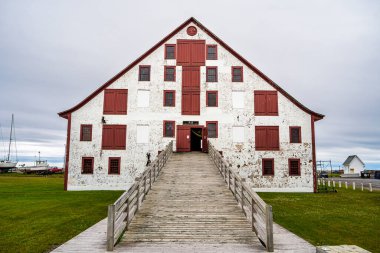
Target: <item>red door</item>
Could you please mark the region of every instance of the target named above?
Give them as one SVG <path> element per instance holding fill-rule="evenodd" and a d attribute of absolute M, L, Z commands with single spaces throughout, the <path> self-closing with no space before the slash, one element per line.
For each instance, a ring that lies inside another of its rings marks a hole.
<path fill-rule="evenodd" d="M 203 127 L 202 136 L 202 152 L 208 153 L 208 136 L 207 127 Z"/>
<path fill-rule="evenodd" d="M 177 66 L 204 66 L 205 64 L 205 40 L 177 40 Z"/>
<path fill-rule="evenodd" d="M 176 151 L 179 152 L 189 152 L 191 151 L 190 140 L 190 126 L 188 126 L 178 125 L 177 127 L 176 146 Z"/>

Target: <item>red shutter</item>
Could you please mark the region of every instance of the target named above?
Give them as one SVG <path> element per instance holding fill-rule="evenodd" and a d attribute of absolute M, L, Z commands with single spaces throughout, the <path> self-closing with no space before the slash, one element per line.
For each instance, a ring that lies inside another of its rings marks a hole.
<path fill-rule="evenodd" d="M 120 90 L 116 92 L 115 97 L 115 114 L 127 114 L 127 104 L 128 90 Z"/>
<path fill-rule="evenodd" d="M 191 114 L 194 115 L 200 115 L 200 93 L 198 92 L 193 92 L 191 96 Z"/>
<path fill-rule="evenodd" d="M 191 107 L 192 97 L 191 93 L 187 92 L 183 92 L 182 95 L 182 114 L 185 115 L 191 115 L 191 114 L 192 105 Z"/>
<path fill-rule="evenodd" d="M 185 66 L 183 67 L 182 68 L 182 86 L 183 90 L 200 90 L 200 67 L 193 67 Z"/>
<path fill-rule="evenodd" d="M 279 150 L 279 127 L 277 126 L 273 126 L 271 127 L 267 127 L 267 149 L 270 150 Z"/>
<path fill-rule="evenodd" d="M 103 127 L 102 138 L 102 149 L 112 149 L 114 145 L 113 140 L 114 140 L 113 127 L 108 125 L 104 125 Z"/>
<path fill-rule="evenodd" d="M 192 40 L 191 55 L 191 65 L 194 66 L 204 66 L 205 64 L 205 41 L 203 40 L 194 40 L 193 42 Z"/>
<path fill-rule="evenodd" d="M 177 126 L 177 130 L 176 147 L 176 151 L 179 152 L 186 152 L 190 151 L 190 127 L 188 126 Z"/>
<path fill-rule="evenodd" d="M 255 115 L 259 116 L 261 115 L 265 115 L 266 111 L 266 96 L 264 92 L 260 91 L 255 91 L 254 94 L 254 109 Z"/>
<path fill-rule="evenodd" d="M 116 125 L 118 126 L 114 126 L 114 145 L 113 149 L 115 149 L 122 150 L 126 148 L 126 125 Z"/>
<path fill-rule="evenodd" d="M 267 101 L 267 115 L 275 116 L 278 115 L 278 100 L 277 91 L 269 91 L 268 90 L 266 99 Z"/>
<path fill-rule="evenodd" d="M 112 114 L 114 111 L 115 104 L 114 106 L 115 100 L 115 94 L 114 90 L 107 90 L 107 88 L 104 92 L 104 114 Z"/>
<path fill-rule="evenodd" d="M 189 40 L 178 40 L 177 43 L 177 61 L 176 61 L 178 66 L 187 66 L 191 64 L 191 41 Z"/>
<path fill-rule="evenodd" d="M 267 128 L 258 126 L 256 127 L 255 128 L 255 138 L 256 150 L 265 150 L 267 146 L 266 137 L 266 129 Z"/>

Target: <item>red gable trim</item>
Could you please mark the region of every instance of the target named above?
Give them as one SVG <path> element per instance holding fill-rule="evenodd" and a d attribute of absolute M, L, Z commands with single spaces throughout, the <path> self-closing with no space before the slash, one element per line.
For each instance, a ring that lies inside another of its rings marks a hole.
<path fill-rule="evenodd" d="M 68 110 L 58 113 L 58 115 L 64 118 L 67 118 L 67 114 L 77 110 L 84 105 L 111 84 L 123 75 L 150 54 L 181 30 L 186 27 L 189 23 L 193 22 L 202 30 L 216 41 L 232 54 L 246 65 L 253 71 L 267 82 L 301 109 L 315 118 L 315 121 L 322 119 L 324 115 L 315 112 L 309 109 L 298 101 L 279 86 L 244 58 L 230 47 L 214 34 L 205 27 L 198 21 L 195 18 L 191 17 L 172 32 L 156 44 L 149 50 L 129 65 L 108 81 L 100 87 L 94 92 L 77 105 Z"/>

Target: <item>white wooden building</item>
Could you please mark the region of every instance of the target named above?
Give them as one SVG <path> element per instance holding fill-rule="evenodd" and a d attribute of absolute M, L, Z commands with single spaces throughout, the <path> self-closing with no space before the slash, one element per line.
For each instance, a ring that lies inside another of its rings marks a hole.
<path fill-rule="evenodd" d="M 240 174 L 252 183 L 252 187 L 258 191 L 283 191 L 314 192 L 316 184 L 314 122 L 325 117 L 310 110 L 295 99 L 195 19 L 190 18 L 115 76 L 96 90 L 76 106 L 58 114 L 68 120 L 66 160 L 65 189 L 72 190 L 127 189 L 144 168 L 147 161 L 146 153 L 151 154 L 151 161 L 172 140 L 176 152 L 207 151 L 207 139 L 211 142 Z"/>
<path fill-rule="evenodd" d="M 364 172 L 365 166 L 365 165 L 363 161 L 356 155 L 350 155 L 352 156 L 348 156 L 346 160 L 345 160 L 343 164 L 344 170 L 344 174 L 358 174 L 358 177 L 363 170 Z"/>

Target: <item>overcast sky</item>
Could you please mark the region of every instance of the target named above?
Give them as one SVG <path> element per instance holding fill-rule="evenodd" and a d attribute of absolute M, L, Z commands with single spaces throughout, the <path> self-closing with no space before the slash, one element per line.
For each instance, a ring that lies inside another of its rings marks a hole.
<path fill-rule="evenodd" d="M 35 1 L 0 0 L 0 121 L 3 136 L 8 136 L 11 114 L 15 113 L 19 156 L 35 156 L 39 150 L 44 157 L 63 157 L 67 121 L 58 117 L 56 113 L 72 107 L 83 99 L 190 17 L 193 16 L 288 92 L 312 110 L 326 115 L 325 119 L 316 122 L 317 159 L 342 163 L 348 155 L 358 154 L 369 168 L 380 167 L 380 1 L 350 0 L 334 1 L 289 0 L 275 1 L 158 1 L 80 1 L 76 0 L 54 1 Z"/>

